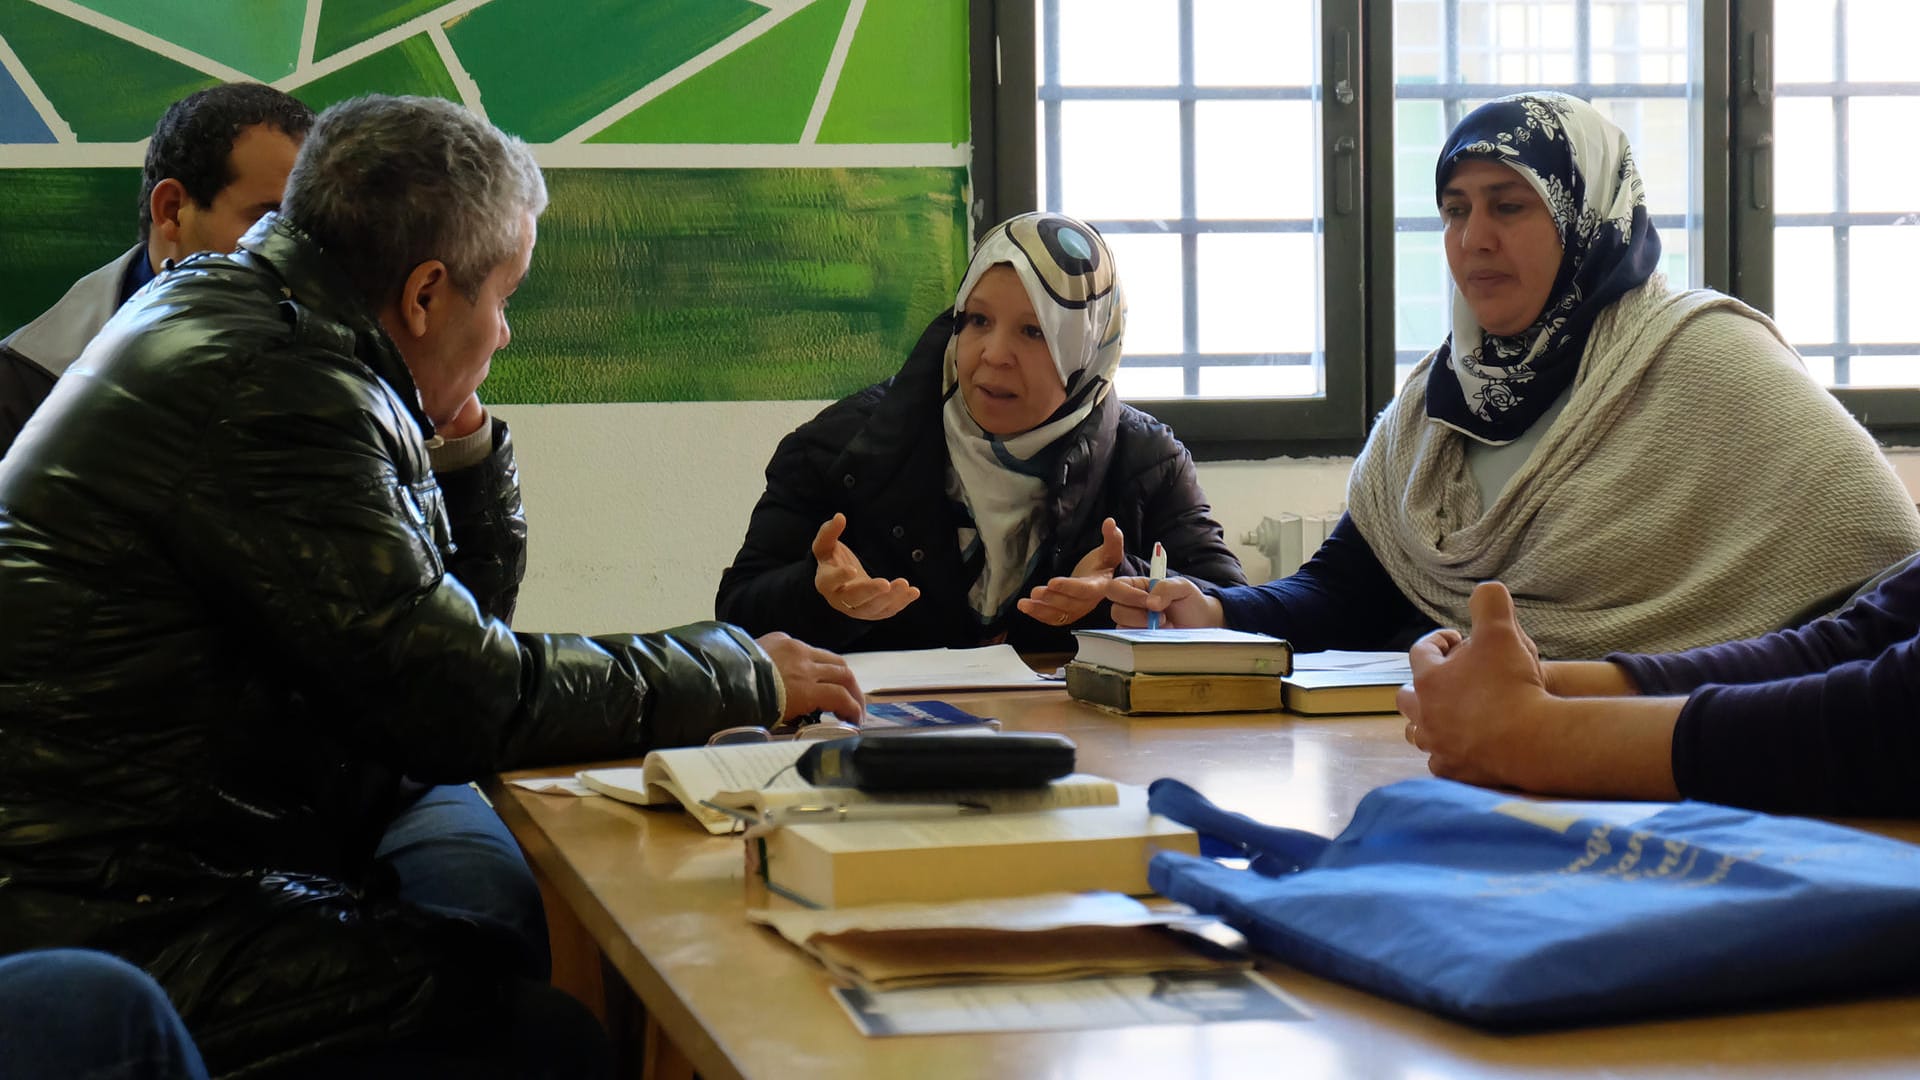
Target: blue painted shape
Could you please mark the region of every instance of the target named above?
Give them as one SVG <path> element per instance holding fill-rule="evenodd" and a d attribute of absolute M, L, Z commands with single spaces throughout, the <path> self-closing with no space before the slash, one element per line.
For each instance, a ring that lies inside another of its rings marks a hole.
<path fill-rule="evenodd" d="M 0 66 L 0 144 L 52 143 L 58 140 L 36 111 L 9 71 Z"/>

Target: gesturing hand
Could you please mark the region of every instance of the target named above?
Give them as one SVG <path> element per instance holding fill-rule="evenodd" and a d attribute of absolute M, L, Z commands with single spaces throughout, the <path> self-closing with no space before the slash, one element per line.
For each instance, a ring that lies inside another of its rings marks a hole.
<path fill-rule="evenodd" d="M 864 699 L 854 675 L 842 657 L 830 651 L 814 647 L 779 631 L 755 639 L 775 666 L 786 690 L 782 721 L 817 711 L 830 712 L 850 722 L 857 722 L 864 714 Z"/>
<path fill-rule="evenodd" d="M 1106 587 L 1124 557 L 1124 538 L 1114 519 L 1109 517 L 1102 522 L 1102 544 L 1080 559 L 1070 577 L 1054 577 L 1044 585 L 1035 587 L 1028 598 L 1021 599 L 1016 603 L 1019 610 L 1042 623 L 1064 626 L 1078 621 L 1094 609 L 1105 596 Z"/>
<path fill-rule="evenodd" d="M 1475 590 L 1470 601 L 1471 637 L 1450 629 L 1437 630 L 1417 641 L 1409 653 L 1414 682 L 1400 691 L 1397 704 L 1407 719 L 1406 740 L 1429 755 L 1429 768 L 1436 775 L 1477 784 L 1508 786 L 1520 784 L 1538 713 L 1551 698 L 1536 644 L 1521 629 L 1510 592 L 1499 582 L 1483 582 Z"/>
<path fill-rule="evenodd" d="M 871 621 L 883 620 L 897 613 L 920 595 L 919 590 L 902 577 L 888 581 L 869 576 L 858 557 L 840 539 L 847 526 L 846 515 L 837 513 L 818 529 L 811 551 L 817 562 L 815 589 L 839 611 L 854 618 Z"/>

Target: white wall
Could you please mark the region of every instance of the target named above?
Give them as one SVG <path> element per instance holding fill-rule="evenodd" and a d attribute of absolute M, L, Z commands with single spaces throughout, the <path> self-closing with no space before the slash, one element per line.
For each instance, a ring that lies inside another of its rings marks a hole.
<path fill-rule="evenodd" d="M 761 402 L 535 406 L 499 406 L 497 411 L 513 427 L 531 531 L 530 563 L 515 625 L 526 630 L 600 632 L 655 629 L 710 617 L 718 578 L 739 546 L 751 508 L 764 487 L 764 465 L 781 437 L 825 406 L 825 402 Z M 1219 519 L 1254 580 L 1264 575 L 1265 558 L 1240 540 L 1265 516 L 1284 510 L 1313 512 L 1332 508 L 1343 501 L 1348 457 L 1202 463 L 1199 474 Z M 1920 449 L 1889 454 L 1910 491 L 1920 491 Z"/>

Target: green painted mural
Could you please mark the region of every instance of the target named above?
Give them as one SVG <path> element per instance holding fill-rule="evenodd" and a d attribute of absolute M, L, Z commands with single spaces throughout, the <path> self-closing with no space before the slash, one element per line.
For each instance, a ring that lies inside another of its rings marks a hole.
<path fill-rule="evenodd" d="M 803 132 L 816 94 L 851 0 L 817 0 L 807 8 L 591 138 L 596 143 L 750 143 L 798 141 Z"/>
<path fill-rule="evenodd" d="M 446 32 L 481 90 L 490 120 L 532 142 L 558 138 L 767 12 L 764 6 L 741 0 L 658 0 L 640 5 L 627 0 L 569 0 L 569 17 L 557 18 L 551 0 L 496 0 L 451 23 Z M 528 64 L 528 55 L 566 58 L 564 63 Z"/>
<path fill-rule="evenodd" d="M 966 0 L 569 0 L 317 0 L 311 43 L 303 42 L 308 0 L 82 0 L 82 4 L 0 0 L 0 37 L 27 69 L 18 94 L 0 94 L 0 131 L 35 138 L 33 167 L 17 167 L 0 143 L 0 335 L 52 304 L 74 279 L 123 252 L 133 239 L 141 141 L 167 103 L 234 70 L 271 81 L 318 108 L 361 92 L 424 93 L 465 101 L 531 143 L 546 169 L 551 195 L 530 277 L 513 303 L 514 344 L 496 360 L 485 395 L 498 403 L 834 398 L 893 371 L 963 272 L 967 246 Z M 807 129 L 817 101 L 827 103 L 817 134 Z"/>
<path fill-rule="evenodd" d="M 291 74 L 296 66 L 306 0 L 77 0 L 82 6 L 231 67 L 257 80 L 269 81 Z"/>
<path fill-rule="evenodd" d="M 819 136 L 822 142 L 869 143 L 908 142 L 963 142 L 968 132 L 967 9 L 963 3 L 898 3 L 867 4 Z"/>
<path fill-rule="evenodd" d="M 567 170 L 549 174 L 551 206 L 542 219 L 531 275 L 513 301 L 514 344 L 495 359 L 488 385 L 490 399 L 505 401 L 707 400 L 835 398 L 894 372 L 933 314 L 946 305 L 964 267 L 964 169 L 737 169 L 733 170 Z"/>
<path fill-rule="evenodd" d="M 385 93 L 436 96 L 457 100 L 459 95 L 446 66 L 427 34 L 419 34 L 290 90 L 294 95 L 316 110 L 376 88 Z"/>
<path fill-rule="evenodd" d="M 115 142 L 145 139 L 167 105 L 185 94 L 223 81 L 25 0 L 0 0 L 0 32 L 63 119 L 81 141 Z"/>
<path fill-rule="evenodd" d="M 316 31 L 315 60 L 324 59 L 387 30 L 395 28 L 442 5 L 444 0 L 413 0 L 403 3 L 395 3 L 390 0 L 327 0 L 322 6 Z"/>

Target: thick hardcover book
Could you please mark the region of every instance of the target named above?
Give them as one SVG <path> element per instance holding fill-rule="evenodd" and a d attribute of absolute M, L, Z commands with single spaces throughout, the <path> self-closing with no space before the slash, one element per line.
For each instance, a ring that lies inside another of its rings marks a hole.
<path fill-rule="evenodd" d="M 852 788 L 818 787 L 805 782 L 792 766 L 811 744 L 800 740 L 768 743 L 668 749 L 650 752 L 639 767 L 613 767 L 581 771 L 576 779 L 599 794 L 643 806 L 680 804 L 711 832 L 722 835 L 739 827 L 740 819 L 716 807 L 731 807 L 760 815 L 774 808 L 896 802 L 970 802 L 1003 812 L 1115 804 L 1118 796 L 1113 782 L 1080 773 L 1063 777 L 1042 788 L 959 792 L 863 792 Z"/>
<path fill-rule="evenodd" d="M 898 902 L 943 902 L 1054 892 L 1102 890 L 1132 894 L 1148 893 L 1147 868 L 1152 855 L 1164 849 L 1198 854 L 1195 832 L 1146 811 L 1144 790 L 1124 786 L 1120 804 L 1022 813 L 995 813 L 931 820 L 869 820 L 787 826 L 747 841 L 750 873 L 758 874 L 772 893 L 810 907 L 835 907 Z"/>
<path fill-rule="evenodd" d="M 1303 714 L 1391 713 L 1397 710 L 1396 698 L 1399 688 L 1411 679 L 1411 670 L 1332 670 L 1298 671 L 1281 681 L 1285 707 L 1288 711 Z"/>
<path fill-rule="evenodd" d="M 1119 671 L 1075 661 L 1066 665 L 1066 682 L 1069 695 L 1077 700 L 1124 714 L 1229 712 L 1238 711 L 1278 711 L 1282 705 L 1281 679 L 1273 675 L 1225 674 L 1170 675 Z"/>
<path fill-rule="evenodd" d="M 1075 660 L 1115 671 L 1160 674 L 1204 674 L 1287 675 L 1292 669 L 1292 647 L 1286 640 L 1262 634 L 1220 628 L 1128 629 L 1075 630 L 1078 646 Z"/>

